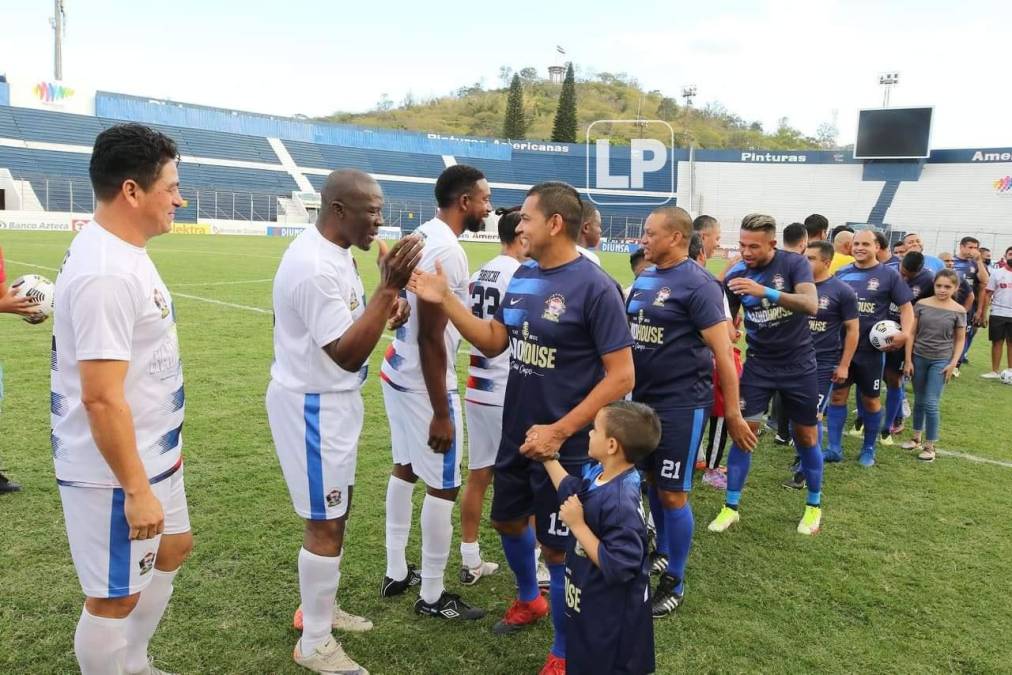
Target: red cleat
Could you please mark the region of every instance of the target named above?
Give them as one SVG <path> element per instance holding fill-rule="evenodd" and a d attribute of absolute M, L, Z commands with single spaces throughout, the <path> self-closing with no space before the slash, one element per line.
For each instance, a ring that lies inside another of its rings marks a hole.
<path fill-rule="evenodd" d="M 535 623 L 549 613 L 549 603 L 542 594 L 531 601 L 525 603 L 515 598 L 503 617 L 493 628 L 493 632 L 498 635 L 503 635 L 518 631 L 524 627 Z"/>
<path fill-rule="evenodd" d="M 566 675 L 566 659 L 558 657 L 550 652 L 549 653 L 545 663 L 539 673 L 539 675 Z"/>

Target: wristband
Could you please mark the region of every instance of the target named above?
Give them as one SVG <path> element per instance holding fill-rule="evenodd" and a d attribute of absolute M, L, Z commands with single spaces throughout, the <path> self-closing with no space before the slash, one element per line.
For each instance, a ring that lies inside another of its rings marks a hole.
<path fill-rule="evenodd" d="M 777 304 L 781 296 L 781 291 L 772 288 L 765 287 L 764 293 L 764 297 L 772 303 Z"/>

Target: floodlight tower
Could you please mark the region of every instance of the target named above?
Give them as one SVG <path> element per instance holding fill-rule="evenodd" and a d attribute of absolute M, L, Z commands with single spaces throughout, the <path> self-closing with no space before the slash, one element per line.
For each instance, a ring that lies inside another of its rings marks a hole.
<path fill-rule="evenodd" d="M 687 85 L 683 86 L 681 92 L 681 96 L 684 100 L 687 108 L 692 106 L 693 101 L 692 100 L 697 94 L 697 88 L 695 84 L 691 85 Z"/>
<path fill-rule="evenodd" d="M 65 32 L 65 0 L 54 0 L 54 16 L 50 18 L 50 24 L 54 32 L 54 78 L 58 81 L 62 81 L 62 42 Z"/>
<path fill-rule="evenodd" d="M 884 89 L 883 108 L 888 107 L 892 87 L 898 84 L 900 75 L 899 72 L 894 71 L 890 72 L 882 73 L 879 79 L 879 83 Z"/>

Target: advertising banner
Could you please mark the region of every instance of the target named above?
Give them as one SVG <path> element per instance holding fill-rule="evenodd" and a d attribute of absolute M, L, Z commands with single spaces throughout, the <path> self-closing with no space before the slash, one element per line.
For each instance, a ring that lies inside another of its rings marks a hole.
<path fill-rule="evenodd" d="M 40 78 L 8 76 L 10 106 L 87 115 L 95 115 L 95 90 L 84 87 L 77 83 Z"/>
<path fill-rule="evenodd" d="M 15 231 L 76 231 L 91 218 L 86 214 L 62 212 L 0 211 L 0 231 L 8 230 Z"/>

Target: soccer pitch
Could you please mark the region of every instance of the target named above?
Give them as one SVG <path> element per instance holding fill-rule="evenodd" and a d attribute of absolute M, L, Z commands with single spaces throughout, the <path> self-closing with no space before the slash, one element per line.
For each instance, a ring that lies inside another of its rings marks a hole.
<path fill-rule="evenodd" d="M 771 434 L 763 434 L 742 503 L 742 521 L 727 534 L 715 535 L 704 528 L 720 507 L 723 495 L 697 481 L 692 498 L 697 530 L 687 572 L 686 604 L 674 616 L 655 622 L 658 672 L 986 672 L 1012 669 L 1012 614 L 1008 611 L 1012 554 L 1007 515 L 1012 509 L 1012 443 L 1004 426 L 1012 417 L 1012 387 L 978 378 L 989 360 L 988 343 L 979 335 L 963 373 L 943 394 L 941 448 L 974 457 L 944 455 L 928 466 L 897 446 L 879 448 L 877 467 L 858 467 L 856 439 L 845 437 L 846 463 L 826 467 L 823 532 L 812 539 L 794 533 L 803 509 L 803 494 L 781 488 L 794 450 L 772 445 Z M 290 656 L 297 637 L 290 620 L 299 601 L 296 562 L 302 536 L 274 453 L 263 404 L 272 355 L 271 278 L 288 239 L 167 235 L 151 242 L 150 253 L 174 297 L 187 390 L 184 451 L 188 500 L 195 539 L 195 551 L 177 578 L 175 594 L 150 650 L 159 666 L 181 673 L 302 673 Z M 0 457 L 24 492 L 0 498 L 0 672 L 74 672 L 73 635 L 83 598 L 71 565 L 49 445 L 49 375 L 51 323 L 34 327 L 5 315 L 0 318 L 0 347 L 6 393 L 0 423 Z M 494 637 L 490 631 L 513 595 L 513 582 L 496 536 L 489 525 L 482 526 L 482 555 L 502 565 L 501 572 L 468 589 L 456 582 L 460 559 L 456 537 L 447 571 L 447 588 L 490 613 L 481 621 L 461 625 L 419 617 L 412 612 L 413 593 L 383 601 L 377 592 L 385 570 L 384 497 L 390 465 L 389 434 L 377 377 L 385 337 L 370 360 L 370 376 L 363 392 L 367 408 L 339 594 L 342 606 L 375 622 L 372 632 L 342 637 L 348 653 L 372 673 L 534 673 L 541 667 L 550 642 L 550 622 L 514 636 Z M 53 278 L 71 238 L 68 233 L 2 233 L 9 278 L 33 272 Z M 632 280 L 626 255 L 602 254 L 603 264 L 624 286 Z M 355 252 L 368 293 L 378 280 L 374 253 Z M 493 244 L 465 244 L 473 271 L 498 251 Z M 417 513 L 424 491 L 418 487 L 408 561 L 421 559 Z M 461 383 L 466 373 L 463 349 L 457 360 Z"/>

